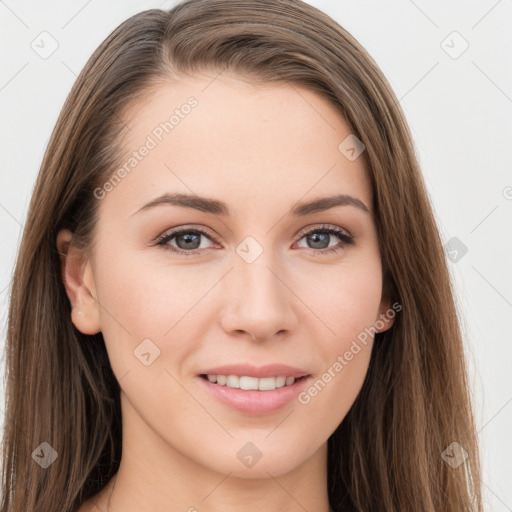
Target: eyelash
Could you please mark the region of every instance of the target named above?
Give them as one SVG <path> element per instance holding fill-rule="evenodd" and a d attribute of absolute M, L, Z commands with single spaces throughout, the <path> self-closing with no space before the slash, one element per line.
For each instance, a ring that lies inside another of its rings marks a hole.
<path fill-rule="evenodd" d="M 169 233 L 160 236 L 156 242 L 156 246 L 161 246 L 164 250 L 168 250 L 173 253 L 190 257 L 199 255 L 202 249 L 197 249 L 186 251 L 169 245 L 168 242 L 179 235 L 187 233 L 202 234 L 216 243 L 218 243 L 212 236 L 202 229 L 189 227 L 173 231 Z M 354 237 L 346 233 L 343 229 L 327 225 L 323 225 L 301 233 L 298 241 L 312 233 L 319 232 L 325 234 L 336 235 L 341 241 L 341 246 L 322 249 L 307 249 L 315 254 L 319 253 L 323 255 L 330 252 L 337 252 L 342 249 L 347 245 L 354 245 Z"/>

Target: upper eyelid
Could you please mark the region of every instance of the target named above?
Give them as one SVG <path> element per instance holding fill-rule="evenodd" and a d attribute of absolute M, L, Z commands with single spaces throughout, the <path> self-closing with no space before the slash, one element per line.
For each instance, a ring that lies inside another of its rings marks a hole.
<path fill-rule="evenodd" d="M 348 237 L 355 238 L 349 230 L 343 227 L 332 224 L 326 223 L 320 224 L 312 224 L 305 227 L 298 231 L 295 236 L 303 235 L 309 233 L 307 232 L 313 231 L 325 229 L 325 230 L 332 229 L 336 231 L 343 231 Z"/>
<path fill-rule="evenodd" d="M 190 232 L 197 231 L 215 240 L 216 240 L 216 236 L 210 232 L 206 227 L 201 226 L 189 225 L 191 226 L 178 227 L 172 228 L 164 232 L 155 239 L 156 241 L 160 241 L 166 238 L 173 237 L 183 232 Z"/>

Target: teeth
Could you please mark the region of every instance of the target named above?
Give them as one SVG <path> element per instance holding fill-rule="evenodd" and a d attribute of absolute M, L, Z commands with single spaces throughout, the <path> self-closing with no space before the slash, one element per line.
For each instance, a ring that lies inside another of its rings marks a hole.
<path fill-rule="evenodd" d="M 247 390 L 258 390 L 259 387 L 258 384 L 259 379 L 257 378 L 245 376 L 241 376 L 239 380 L 240 382 L 240 389 Z M 219 377 L 221 377 L 220 374 L 217 378 L 217 382 L 219 382 Z"/>
<path fill-rule="evenodd" d="M 222 385 L 233 388 L 237 388 L 245 390 L 262 390 L 260 391 L 272 390 L 293 384 L 296 379 L 291 376 L 287 377 L 281 376 L 273 377 L 257 378 L 248 376 L 224 375 L 207 375 L 208 382 L 215 383 Z"/>
<path fill-rule="evenodd" d="M 226 379 L 226 385 L 229 387 L 236 388 L 240 388 L 240 380 L 239 376 L 233 375 L 229 375 Z"/>
<path fill-rule="evenodd" d="M 294 377 L 287 377 L 285 383 L 286 385 L 290 385 L 294 383 L 295 379 Z"/>
<path fill-rule="evenodd" d="M 281 376 L 275 378 L 275 386 L 276 388 L 283 387 L 286 383 L 286 377 L 281 377 Z"/>

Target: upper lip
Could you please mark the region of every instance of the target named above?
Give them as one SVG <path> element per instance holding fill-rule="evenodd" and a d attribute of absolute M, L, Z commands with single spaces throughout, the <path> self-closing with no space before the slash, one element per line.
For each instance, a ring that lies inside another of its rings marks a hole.
<path fill-rule="evenodd" d="M 309 375 L 307 371 L 299 368 L 281 364 L 271 364 L 258 367 L 248 364 L 237 364 L 235 365 L 225 365 L 207 369 L 201 372 L 201 375 L 231 375 L 257 377 L 258 378 L 284 376 L 288 377 L 291 376 L 298 378 Z"/>

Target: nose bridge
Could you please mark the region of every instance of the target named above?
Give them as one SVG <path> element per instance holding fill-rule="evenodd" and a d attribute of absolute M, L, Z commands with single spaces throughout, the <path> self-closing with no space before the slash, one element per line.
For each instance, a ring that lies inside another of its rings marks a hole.
<path fill-rule="evenodd" d="M 290 292 L 285 284 L 286 280 L 281 274 L 278 258 L 272 252 L 270 248 L 264 248 L 254 239 L 247 238 L 236 249 L 237 254 L 231 274 L 231 279 L 228 285 L 230 302 L 229 308 L 232 313 L 226 317 L 232 319 L 224 327 L 229 330 L 242 330 L 248 332 L 255 338 L 264 339 L 269 337 L 281 330 L 291 329 L 293 325 L 293 314 L 290 301 Z"/>
<path fill-rule="evenodd" d="M 249 237 L 238 246 L 236 250 L 238 257 L 236 261 L 234 271 L 236 280 L 247 299 L 252 302 L 254 307 L 275 302 L 281 303 L 285 299 L 283 291 L 284 285 L 278 277 L 280 265 L 276 256 L 272 253 L 272 249 L 268 246 L 264 248 L 253 237 Z"/>

